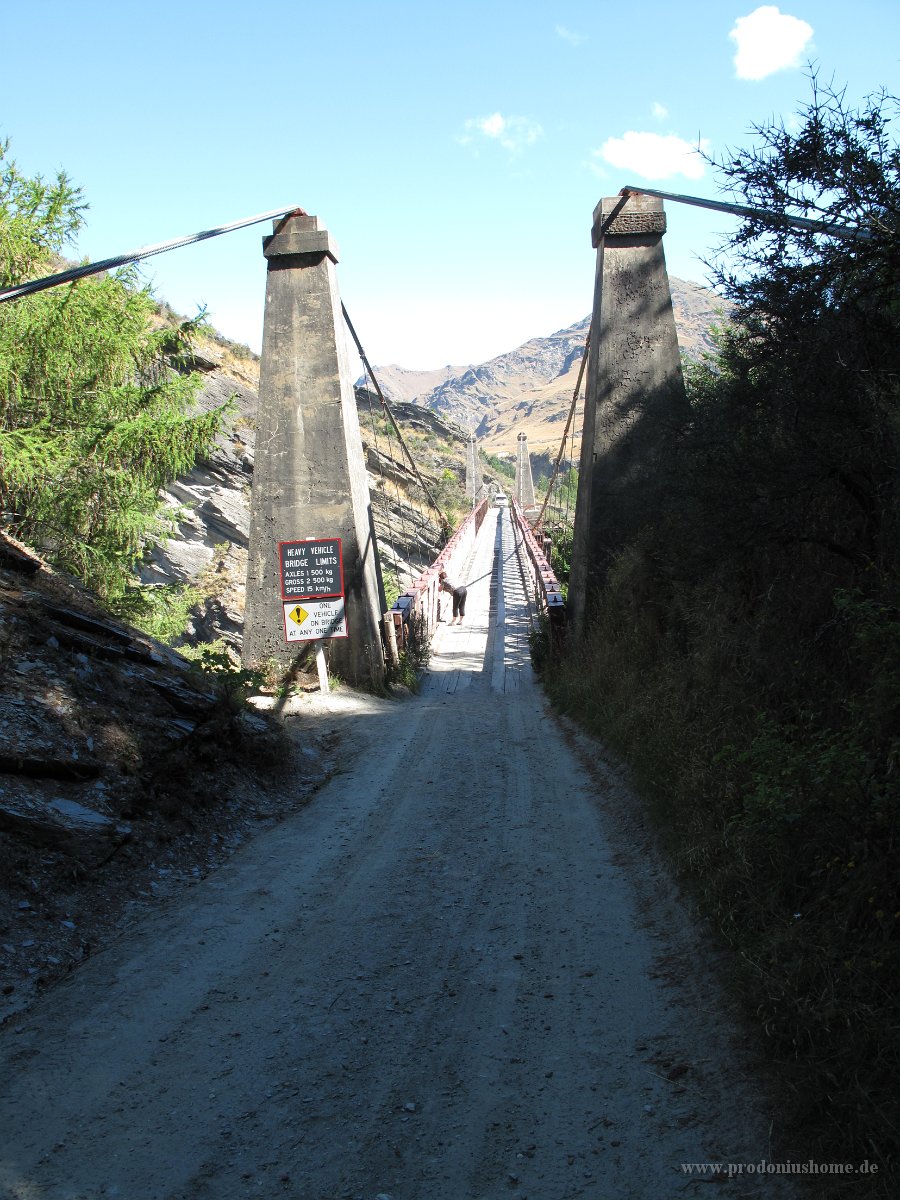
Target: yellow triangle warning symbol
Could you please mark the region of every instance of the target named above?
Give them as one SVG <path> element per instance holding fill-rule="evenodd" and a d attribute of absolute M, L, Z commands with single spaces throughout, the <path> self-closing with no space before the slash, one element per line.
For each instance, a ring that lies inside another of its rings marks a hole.
<path fill-rule="evenodd" d="M 289 618 L 299 626 L 309 617 L 309 613 L 299 605 L 298 605 L 287 614 Z"/>

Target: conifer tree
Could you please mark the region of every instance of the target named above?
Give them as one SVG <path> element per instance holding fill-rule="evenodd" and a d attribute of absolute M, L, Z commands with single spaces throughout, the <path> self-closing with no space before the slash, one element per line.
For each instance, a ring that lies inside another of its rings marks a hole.
<path fill-rule="evenodd" d="M 154 300 L 132 267 L 21 298 L 0 303 L 0 521 L 12 532 L 111 600 L 124 594 L 135 564 L 149 544 L 165 535 L 167 525 L 158 489 L 190 468 L 211 447 L 224 410 L 202 413 L 195 408 L 200 376 L 179 374 L 167 362 L 186 346 L 198 322 L 160 329 Z M 8 143 L 0 143 L 0 289 L 57 269 L 58 256 L 83 225 L 86 206 L 81 191 L 61 172 L 52 183 L 23 175 L 8 155 Z"/>

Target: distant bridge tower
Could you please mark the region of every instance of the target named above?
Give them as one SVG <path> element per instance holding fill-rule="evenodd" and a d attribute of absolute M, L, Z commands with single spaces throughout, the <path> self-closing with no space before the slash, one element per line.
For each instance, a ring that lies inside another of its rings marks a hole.
<path fill-rule="evenodd" d="M 591 241 L 597 250 L 594 303 L 569 593 L 569 613 L 576 632 L 582 628 L 590 593 L 602 583 L 615 556 L 630 533 L 654 519 L 664 501 L 663 470 L 671 460 L 673 431 L 686 411 L 685 392 L 662 241 L 667 223 L 661 199 L 635 194 L 602 200 L 595 210 Z"/>
<path fill-rule="evenodd" d="M 293 606 L 282 601 L 282 544 L 300 545 L 297 555 L 311 553 L 314 544 L 342 541 L 343 581 L 332 575 L 325 590 L 343 584 L 347 636 L 329 638 L 324 642 L 330 667 L 350 683 L 380 682 L 384 672 L 380 620 L 384 607 L 358 417 L 336 275 L 337 248 L 314 216 L 293 214 L 275 223 L 273 235 L 262 241 L 268 264 L 247 576 L 243 662 L 251 667 L 273 659 L 287 667 L 312 643 L 302 640 L 315 622 L 309 613 L 328 611 L 325 600 L 318 609 L 301 599 Z M 330 556 L 325 551 L 293 589 L 295 594 L 314 591 Z"/>
<path fill-rule="evenodd" d="M 517 440 L 517 454 L 515 484 L 515 497 L 517 502 L 524 511 L 533 510 L 537 507 L 536 505 L 534 488 L 526 434 L 520 433 Z"/>
<path fill-rule="evenodd" d="M 466 493 L 473 507 L 481 500 L 483 492 L 483 480 L 479 466 L 477 441 L 474 434 L 469 437 L 467 448 L 466 469 Z"/>

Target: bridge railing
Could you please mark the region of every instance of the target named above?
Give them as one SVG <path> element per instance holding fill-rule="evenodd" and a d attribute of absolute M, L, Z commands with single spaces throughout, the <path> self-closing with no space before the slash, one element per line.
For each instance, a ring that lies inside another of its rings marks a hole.
<path fill-rule="evenodd" d="M 516 541 L 516 547 L 522 572 L 539 612 L 546 615 L 553 625 L 563 625 L 566 619 L 566 606 L 561 586 L 551 567 L 545 551 L 535 535 L 520 505 L 514 499 L 511 504 Z"/>
<path fill-rule="evenodd" d="M 472 511 L 449 541 L 433 564 L 416 578 L 405 593 L 399 597 L 387 615 L 392 626 L 397 650 L 401 651 L 406 647 L 414 620 L 420 620 L 426 637 L 431 639 L 441 615 L 442 607 L 450 603 L 449 595 L 440 591 L 439 572 L 445 569 L 451 580 L 459 578 L 485 516 L 489 503 L 486 497 Z"/>

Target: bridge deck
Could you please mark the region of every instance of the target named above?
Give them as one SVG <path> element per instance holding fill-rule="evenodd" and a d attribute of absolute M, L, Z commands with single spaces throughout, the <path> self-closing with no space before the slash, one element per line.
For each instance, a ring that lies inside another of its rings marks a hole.
<path fill-rule="evenodd" d="M 459 581 L 468 588 L 465 622 L 461 625 L 449 626 L 448 617 L 439 624 L 432 643 L 432 656 L 423 690 L 428 693 L 453 693 L 469 688 L 503 693 L 518 690 L 524 676 L 531 673 L 528 637 L 531 626 L 530 607 L 516 553 L 511 515 L 507 509 L 491 509 L 486 516 Z"/>

